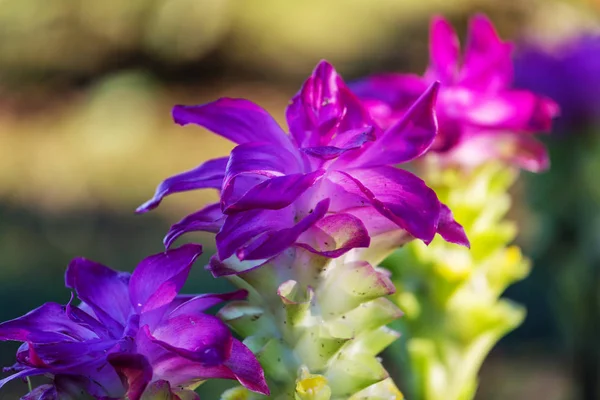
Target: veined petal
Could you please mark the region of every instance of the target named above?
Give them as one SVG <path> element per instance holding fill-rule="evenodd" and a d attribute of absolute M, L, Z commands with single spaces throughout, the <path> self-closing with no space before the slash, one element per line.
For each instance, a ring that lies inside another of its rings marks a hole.
<path fill-rule="evenodd" d="M 175 249 L 171 250 L 148 257 L 141 261 L 131 276 L 129 290 L 131 302 L 136 312 L 147 312 L 158 308 L 171 302 L 183 286 L 193 264 L 202 251 L 202 246 L 193 244 L 187 244 Z"/>
<path fill-rule="evenodd" d="M 503 42 L 498 36 L 491 21 L 483 14 L 479 14 L 470 19 L 469 28 L 463 67 L 461 72 L 460 83 L 466 85 L 475 86 L 483 90 L 489 89 L 494 90 L 507 87 L 513 79 L 513 69 L 511 56 L 512 48 L 512 44 Z"/>
<path fill-rule="evenodd" d="M 245 387 L 251 390 L 268 396 L 270 392 L 265 379 L 264 372 L 260 364 L 252 352 L 242 343 L 238 339 L 233 339 L 231 354 L 231 356 L 225 364 L 233 373 L 240 383 Z"/>
<path fill-rule="evenodd" d="M 232 336 L 227 326 L 216 317 L 196 312 L 192 314 L 182 314 L 173 316 L 163 321 L 151 332 L 146 332 L 153 341 L 168 350 L 172 351 L 185 358 L 199 362 L 206 366 L 216 366 L 221 364 L 230 357 Z M 147 325 L 141 329 L 148 329 Z"/>
<path fill-rule="evenodd" d="M 356 169 L 346 172 L 338 171 L 329 178 L 345 189 L 349 193 L 361 196 L 383 215 L 394 222 L 413 236 L 427 243 L 431 242 L 436 233 L 440 210 L 440 203 L 435 193 L 420 179 L 409 172 L 389 166 L 376 167 L 378 168 Z"/>
<path fill-rule="evenodd" d="M 299 239 L 298 246 L 305 248 L 311 252 L 332 258 L 338 257 L 352 249 L 369 247 L 370 242 L 370 238 L 366 228 L 362 221 L 358 218 L 350 214 L 344 213 L 335 213 L 337 214 L 328 215 L 316 222 L 313 226 L 303 233 Z"/>
<path fill-rule="evenodd" d="M 257 209 L 277 210 L 288 206 L 317 181 L 325 173 L 324 169 L 305 174 L 294 174 L 271 178 L 264 181 L 251 188 L 237 200 L 230 202 L 226 189 L 223 193 L 222 200 L 225 208 L 223 212 L 226 214 L 233 214 L 242 211 Z"/>
<path fill-rule="evenodd" d="M 165 197 L 174 193 L 206 188 L 213 188 L 220 189 L 222 185 L 225 172 L 229 157 L 223 157 L 208 161 L 193 169 L 173 176 L 163 181 L 157 188 L 153 198 L 148 201 L 137 208 L 136 213 L 144 213 L 157 207 Z"/>
<path fill-rule="evenodd" d="M 191 123 L 201 126 L 217 134 L 238 144 L 253 142 L 268 142 L 292 150 L 291 142 L 289 138 L 267 111 L 254 103 L 245 99 L 227 98 L 222 98 L 216 101 L 202 105 L 192 106 L 177 105 L 173 109 L 173 119 L 177 124 L 184 125 Z"/>
<path fill-rule="evenodd" d="M 70 319 L 67 315 L 64 307 L 56 303 L 47 303 L 38 308 L 21 317 L 0 324 L 0 341 L 7 341 L 30 342 L 37 343 L 95 339 L 98 336 L 92 331 Z"/>
<path fill-rule="evenodd" d="M 423 93 L 398 122 L 389 127 L 377 141 L 369 145 L 358 159 L 354 161 L 353 165 L 361 167 L 403 163 L 411 160 L 425 153 L 432 145 L 437 133 L 437 122 L 435 114 L 435 104 L 439 87 L 439 82 L 435 82 Z"/>
<path fill-rule="evenodd" d="M 222 211 L 220 203 L 214 203 L 194 213 L 187 216 L 177 223 L 171 226 L 163 241 L 166 248 L 169 249 L 176 240 L 185 233 L 197 231 L 216 233 L 220 230 L 225 220 L 225 216 Z"/>
<path fill-rule="evenodd" d="M 286 111 L 288 125 L 298 147 L 305 148 L 327 146 L 336 133 L 368 127 L 373 124 L 368 112 L 362 105 L 359 99 L 349 89 L 330 63 L 322 60 L 315 68 L 311 76 L 306 80 L 298 94 L 293 98 Z"/>
<path fill-rule="evenodd" d="M 151 366 L 146 358 L 142 354 L 120 353 L 108 355 L 108 361 L 122 379 L 127 385 L 126 398 L 130 400 L 139 400 L 152 379 L 153 374 Z"/>
<path fill-rule="evenodd" d="M 147 330 L 142 329 L 136 340 L 142 353 L 148 357 L 154 372 L 154 379 L 167 380 L 172 386 L 185 387 L 203 380 L 214 378 L 217 379 L 238 379 L 230 367 L 223 365 L 209 367 L 181 356 L 176 353 L 166 349 L 152 341 Z M 241 383 L 251 389 L 256 386 L 263 389 L 264 381 L 264 376 L 262 373 L 262 369 L 258 361 L 253 365 L 247 361 L 246 357 L 255 357 L 250 351 L 247 353 L 240 349 L 237 340 L 233 339 L 230 361 L 235 363 L 238 359 L 241 366 L 251 365 L 254 369 L 254 375 L 250 375 L 250 379 L 256 376 L 256 380 L 240 380 Z M 260 392 L 262 393 L 268 393 L 268 389 Z M 249 375 L 246 374 L 239 374 L 245 377 Z"/>
<path fill-rule="evenodd" d="M 341 133 L 336 134 L 327 146 L 322 146 L 301 148 L 300 150 L 307 155 L 325 160 L 328 160 L 336 158 L 348 151 L 357 149 L 363 146 L 365 143 L 374 141 L 376 139 L 373 130 L 373 126 L 360 129 L 355 129 Z"/>
<path fill-rule="evenodd" d="M 451 25 L 447 20 L 440 16 L 436 16 L 432 20 L 430 27 L 430 66 L 427 73 L 432 79 L 441 81 L 445 84 L 452 84 L 456 78 L 458 67 L 460 48 L 460 44 L 456 33 Z"/>
<path fill-rule="evenodd" d="M 491 96 L 481 96 L 470 106 L 464 110 L 465 119 L 470 123 L 478 126 L 526 132 L 550 131 L 552 124 L 552 120 L 558 113 L 558 107 L 553 101 L 536 95 L 531 92 L 514 90 L 501 92 Z"/>
<path fill-rule="evenodd" d="M 266 260 L 275 256 L 293 245 L 301 234 L 324 216 L 329 206 L 329 198 L 319 202 L 311 212 L 295 223 L 296 217 L 293 209 L 285 209 L 274 211 L 269 210 L 256 212 L 252 211 L 237 214 L 228 218 L 223 230 L 217 236 L 217 246 L 222 245 L 227 250 L 220 259 L 225 259 L 230 256 L 229 251 L 233 251 L 241 261 L 250 260 Z M 233 232 L 228 235 L 223 232 Z M 228 230 L 224 231 L 226 226 Z"/>
<path fill-rule="evenodd" d="M 65 274 L 65 287 L 74 289 L 81 300 L 90 306 L 97 318 L 110 329 L 116 337 L 122 333 L 128 318 L 133 310 L 129 301 L 129 293 L 128 289 L 130 274 L 115 271 L 103 265 L 84 258 L 75 258 L 69 265 Z"/>

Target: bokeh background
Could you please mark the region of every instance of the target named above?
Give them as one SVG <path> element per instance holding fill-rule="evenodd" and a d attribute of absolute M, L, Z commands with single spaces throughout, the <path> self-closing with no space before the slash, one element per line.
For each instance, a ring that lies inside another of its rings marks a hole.
<path fill-rule="evenodd" d="M 593 115 L 600 115 L 600 77 L 600 43 L 578 52 L 563 44 L 581 35 L 600 34 L 600 2 L 596 0 L 454 0 L 292 0 L 0 0 L 0 321 L 15 318 L 49 300 L 65 303 L 71 294 L 63 287 L 63 270 L 74 256 L 85 256 L 118 269 L 131 270 L 142 257 L 162 249 L 161 239 L 169 224 L 216 196 L 209 192 L 170 197 L 157 212 L 136 217 L 132 210 L 152 195 L 155 186 L 161 179 L 227 152 L 232 145 L 196 127 L 176 127 L 170 120 L 171 105 L 202 103 L 223 96 L 246 97 L 265 107 L 282 122 L 284 106 L 319 59 L 329 59 L 348 80 L 373 72 L 389 71 L 422 72 L 427 63 L 428 24 L 432 14 L 445 14 L 464 36 L 468 16 L 483 11 L 493 20 L 502 36 L 520 43 L 517 55 L 517 82 L 555 97 L 570 111 L 560 119 L 554 133 L 546 138 L 553 157 L 553 171 L 542 175 L 523 175 L 514 190 L 516 202 L 512 217 L 521 225 L 520 244 L 535 263 L 531 277 L 511 288 L 505 295 L 525 304 L 530 312 L 524 325 L 501 342 L 484 364 L 478 400 L 598 399 L 600 311 L 600 133 Z M 207 275 L 198 263 L 186 291 L 226 290 L 226 284 Z M 0 399 L 15 400 L 26 391 L 26 384 L 15 381 L 0 391 Z M 0 344 L 0 365 L 7 366 L 13 363 L 15 344 Z M 217 399 L 221 383 L 211 383 L 201 389 L 202 399 Z M 208 257 L 213 251 L 210 237 L 199 235 Z M 580 65 L 588 72 L 589 79 L 581 79 Z M 597 97 L 578 103 L 583 95 Z M 584 94 L 573 92 L 577 84 Z"/>

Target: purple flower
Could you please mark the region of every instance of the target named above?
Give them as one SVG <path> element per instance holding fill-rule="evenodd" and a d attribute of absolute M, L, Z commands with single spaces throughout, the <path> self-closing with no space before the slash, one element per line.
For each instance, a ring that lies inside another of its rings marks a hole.
<path fill-rule="evenodd" d="M 561 113 L 556 122 L 558 130 L 568 132 L 569 129 L 579 129 L 595 123 L 600 123 L 600 72 L 600 35 L 584 35 L 562 43 L 552 50 L 544 50 L 539 46 L 532 44 L 525 44 L 521 46 L 515 60 L 515 82 L 516 86 L 543 94 L 555 100 L 560 105 Z"/>
<path fill-rule="evenodd" d="M 215 233 L 219 262 L 233 258 L 243 263 L 237 270 L 213 268 L 214 275 L 232 274 L 259 266 L 290 248 L 302 248 L 310 252 L 327 257 L 338 257 L 352 249 L 368 247 L 373 236 L 394 233 L 404 241 L 410 236 L 429 243 L 437 232 L 450 242 L 468 245 L 463 229 L 453 218 L 447 207 L 440 203 L 435 193 L 413 174 L 393 166 L 411 160 L 426 152 L 435 138 L 437 127 L 433 109 L 438 89 L 437 83 L 428 87 L 399 121 L 384 130 L 376 127 L 367 111 L 330 64 L 322 61 L 289 104 L 286 114 L 290 135 L 286 134 L 266 111 L 248 100 L 224 98 L 201 106 L 174 106 L 173 115 L 176 123 L 200 125 L 238 144 L 228 157 L 211 160 L 190 171 L 169 178 L 159 185 L 153 198 L 137 209 L 143 213 L 158 206 L 164 197 L 173 193 L 211 187 L 221 191 L 220 203 L 211 205 L 187 217 L 172 227 L 164 240 L 167 247 L 185 232 L 201 230 Z"/>
<path fill-rule="evenodd" d="M 247 388 L 265 394 L 269 394 L 261 367 L 250 350 L 232 336 L 227 326 L 216 317 L 203 313 L 209 308 L 226 300 L 246 298 L 246 291 L 239 291 L 227 294 L 177 295 L 187 278 L 192 265 L 201 252 L 200 245 L 186 245 L 179 248 L 151 256 L 143 260 L 132 274 L 119 272 L 84 258 L 77 258 L 70 263 L 65 275 L 66 286 L 73 289 L 82 302 L 79 306 L 48 303 L 17 319 L 0 324 L 0 340 L 24 342 L 17 353 L 17 362 L 12 368 L 16 373 L 0 382 L 0 387 L 12 379 L 38 375 L 51 375 L 54 384 L 40 386 L 23 399 L 79 399 L 84 391 L 99 399 L 116 399 L 125 396 L 131 400 L 138 400 L 145 390 L 172 393 L 182 398 L 197 398 L 195 394 L 187 389 L 206 379 L 213 378 L 236 379 Z"/>
<path fill-rule="evenodd" d="M 405 114 L 412 103 L 432 81 L 441 81 L 441 86 L 436 110 L 439 121 L 439 135 L 432 149 L 450 159 L 463 164 L 477 164 L 491 158 L 506 159 L 530 171 L 540 171 L 548 167 L 548 158 L 544 146 L 532 137 L 531 133 L 550 130 L 552 119 L 558 112 L 557 106 L 550 100 L 528 91 L 511 89 L 513 70 L 511 57 L 512 45 L 499 39 L 490 21 L 484 15 L 476 15 L 470 20 L 467 44 L 462 59 L 457 35 L 450 24 L 444 18 L 436 17 L 432 20 L 430 38 L 430 65 L 423 76 L 408 74 L 387 74 L 371 76 L 350 86 L 361 97 L 375 119 L 384 127 L 394 123 Z"/>

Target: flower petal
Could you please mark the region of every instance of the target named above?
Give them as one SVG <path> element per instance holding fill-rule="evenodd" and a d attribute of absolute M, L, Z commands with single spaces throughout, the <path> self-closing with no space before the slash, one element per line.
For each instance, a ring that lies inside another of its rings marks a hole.
<path fill-rule="evenodd" d="M 558 113 L 558 106 L 551 100 L 535 95 L 530 91 L 507 91 L 490 96 L 480 96 L 473 104 L 466 108 L 464 116 L 469 123 L 483 127 L 511 130 L 522 132 L 530 132 L 549 131 L 552 126 L 552 120 Z"/>
<path fill-rule="evenodd" d="M 24 378 L 28 377 L 29 376 L 41 375 L 42 374 L 46 371 L 35 368 L 25 368 L 5 378 L 0 380 L 0 388 L 1 388 L 7 383 L 15 379 Z"/>
<path fill-rule="evenodd" d="M 422 180 L 409 172 L 388 166 L 365 169 L 355 169 L 348 172 L 337 171 L 335 174 L 331 174 L 331 179 L 344 188 L 348 193 L 361 196 L 383 215 L 394 222 L 415 237 L 429 244 L 435 235 L 440 211 L 440 203 L 434 191 L 429 188 Z"/>
<path fill-rule="evenodd" d="M 0 341 L 13 341 L 38 343 L 94 339 L 98 336 L 92 331 L 70 319 L 67 315 L 64 307 L 56 303 L 47 303 L 38 308 L 21 317 L 0 324 Z"/>
<path fill-rule="evenodd" d="M 122 333 L 129 316 L 133 310 L 129 301 L 128 285 L 130 277 L 130 273 L 117 272 L 103 265 L 84 258 L 75 258 L 69 265 L 65 274 L 65 287 L 74 289 L 81 300 L 89 306 L 100 321 L 108 327 L 116 337 Z"/>
<path fill-rule="evenodd" d="M 208 161 L 193 169 L 170 177 L 163 181 L 157 188 L 153 197 L 136 209 L 136 213 L 145 213 L 157 207 L 165 197 L 174 193 L 206 188 L 215 188 L 220 189 L 225 175 L 225 171 L 229 157 L 223 157 Z"/>
<path fill-rule="evenodd" d="M 503 134 L 475 134 L 462 142 L 457 148 L 453 150 L 449 157 L 465 166 L 477 166 L 491 159 L 496 159 L 511 163 L 531 172 L 540 172 L 546 170 L 549 166 L 549 160 L 546 148 L 542 143 L 529 135 L 516 135 L 509 133 Z"/>
<path fill-rule="evenodd" d="M 268 386 L 266 382 L 263 369 L 253 353 L 242 343 L 238 339 L 233 339 L 231 354 L 231 356 L 224 365 L 230 368 L 240 383 L 245 387 L 255 392 L 268 396 L 270 393 Z"/>
<path fill-rule="evenodd" d="M 131 276 L 129 290 L 131 302 L 137 312 L 148 312 L 171 302 L 183 286 L 193 264 L 202 251 L 202 246 L 194 244 L 187 244 L 175 249 L 150 256 L 141 261 Z"/>
<path fill-rule="evenodd" d="M 196 312 L 192 314 L 183 314 L 171 316 L 156 327 L 152 332 L 146 332 L 152 340 L 164 348 L 190 360 L 199 362 L 206 366 L 216 366 L 221 364 L 230 357 L 232 337 L 228 327 L 221 320 L 213 316 Z M 146 325 L 143 329 L 149 329 Z"/>
<path fill-rule="evenodd" d="M 291 142 L 289 138 L 266 110 L 248 100 L 232 98 L 222 98 L 216 101 L 202 105 L 192 106 L 176 105 L 172 112 L 174 120 L 177 124 L 186 125 L 190 123 L 199 125 L 213 132 L 238 144 L 253 142 L 268 142 L 284 148 L 292 149 Z"/>
<path fill-rule="evenodd" d="M 317 181 L 325 173 L 324 169 L 305 174 L 300 173 L 271 178 L 260 183 L 251 188 L 244 194 L 232 203 L 224 190 L 222 200 L 225 207 L 223 213 L 230 214 L 255 209 L 260 209 L 277 210 L 288 206 Z"/>
<path fill-rule="evenodd" d="M 470 248 L 470 243 L 463 227 L 455 220 L 451 211 L 446 205 L 442 203 L 440 211 L 440 220 L 439 218 L 437 233 L 441 235 L 443 239 L 448 242 L 458 244 Z"/>
<path fill-rule="evenodd" d="M 321 200 L 315 207 L 314 210 L 296 223 L 297 215 L 292 205 L 280 210 L 253 210 L 236 214 L 228 217 L 222 229 L 216 237 L 219 256 L 222 261 L 235 254 L 241 260 L 254 260 L 267 259 L 276 255 L 295 243 L 300 234 L 306 230 L 325 215 L 329 205 L 329 199 Z"/>
<path fill-rule="evenodd" d="M 225 216 L 222 211 L 220 203 L 214 203 L 194 213 L 187 216 L 177 223 L 171 226 L 163 241 L 166 248 L 169 249 L 176 240 L 185 233 L 197 231 L 216 233 L 220 230 L 225 220 Z"/>
<path fill-rule="evenodd" d="M 328 160 L 336 158 L 348 151 L 357 149 L 363 146 L 365 143 L 375 141 L 375 136 L 373 133 L 373 127 L 367 127 L 362 129 L 356 129 L 341 133 L 338 133 L 331 141 L 328 146 L 322 146 L 301 148 L 300 150 L 307 155 L 325 160 Z"/>
<path fill-rule="evenodd" d="M 439 87 L 439 82 L 435 82 L 423 93 L 398 122 L 389 127 L 377 141 L 368 145 L 361 156 L 352 164 L 361 167 L 401 163 L 409 161 L 424 154 L 432 145 L 437 133 L 437 122 L 435 114 L 435 104 Z"/>
<path fill-rule="evenodd" d="M 299 93 L 294 96 L 286 111 L 286 117 L 290 131 L 298 147 L 314 147 L 327 146 L 336 132 L 341 132 L 368 127 L 372 124 L 368 111 L 362 105 L 358 98 L 349 89 L 330 63 L 324 60 L 318 63 L 310 77 L 305 81 Z"/>
<path fill-rule="evenodd" d="M 461 73 L 460 82 L 464 85 L 475 86 L 481 89 L 496 90 L 507 87 L 513 81 L 513 68 L 511 56 L 512 48 L 512 44 L 501 41 L 497 34 L 491 21 L 484 14 L 479 14 L 470 19 L 468 36 L 465 52 L 464 63 Z"/>
<path fill-rule="evenodd" d="M 318 221 L 310 228 L 301 235 L 298 245 L 314 253 L 327 257 L 334 258 L 338 257 L 355 248 L 364 248 L 369 246 L 370 242 L 370 238 L 366 228 L 362 221 L 358 218 L 350 214 L 344 213 L 336 213 L 325 217 Z"/>
<path fill-rule="evenodd" d="M 20 400 L 55 400 L 59 399 L 57 391 L 55 386 L 50 384 L 45 384 L 35 388 L 34 390 L 23 396 Z"/>
<path fill-rule="evenodd" d="M 127 389 L 126 398 L 130 400 L 139 400 L 148 385 L 152 379 L 153 373 L 152 368 L 147 359 L 142 354 L 120 353 L 108 355 L 108 361 L 125 383 Z"/>
<path fill-rule="evenodd" d="M 203 312 L 212 307 L 225 301 L 238 300 L 242 300 L 246 299 L 248 292 L 244 288 L 236 291 L 222 294 L 204 294 L 196 296 L 181 304 L 179 306 L 169 313 L 169 317 L 173 317 L 186 314 L 199 313 Z"/>
<path fill-rule="evenodd" d="M 445 84 L 449 84 L 453 83 L 456 77 L 458 66 L 460 48 L 460 44 L 456 33 L 451 25 L 447 20 L 440 16 L 435 16 L 432 20 L 430 27 L 430 66 L 427 74 L 434 80 L 440 80 Z"/>

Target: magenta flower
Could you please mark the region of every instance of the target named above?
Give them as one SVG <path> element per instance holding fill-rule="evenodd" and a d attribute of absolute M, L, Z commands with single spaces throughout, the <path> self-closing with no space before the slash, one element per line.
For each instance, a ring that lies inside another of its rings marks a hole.
<path fill-rule="evenodd" d="M 216 317 L 203 313 L 209 308 L 225 300 L 242 299 L 246 296 L 245 290 L 227 294 L 177 295 L 187 278 L 192 265 L 201 252 L 200 245 L 186 245 L 179 248 L 151 256 L 143 260 L 132 274 L 117 272 L 100 264 L 81 258 L 73 260 L 66 271 L 65 279 L 67 287 L 74 289 L 82 303 L 78 306 L 48 303 L 17 319 L 0 324 L 0 340 L 24 342 L 17 353 L 17 362 L 12 368 L 16 373 L 0 382 L 0 387 L 12 379 L 36 375 L 49 375 L 54 379 L 52 384 L 38 387 L 23 399 L 81 398 L 81 394 L 86 392 L 95 398 L 139 400 L 143 392 L 161 390 L 186 399 L 198 398 L 195 394 L 187 389 L 208 378 L 236 379 L 249 389 L 265 394 L 269 393 L 261 367 L 250 350 L 232 336 L 227 326 Z"/>
<path fill-rule="evenodd" d="M 224 98 L 201 106 L 176 106 L 173 111 L 174 120 L 181 125 L 196 123 L 238 144 L 229 156 L 209 161 L 192 170 L 169 178 L 159 185 L 153 198 L 137 209 L 143 213 L 158 206 L 164 197 L 173 193 L 211 187 L 221 191 L 221 201 L 190 215 L 172 227 L 164 240 L 167 247 L 185 232 L 201 230 L 215 232 L 219 261 L 234 258 L 244 263 L 238 270 L 212 268 L 215 275 L 236 273 L 261 265 L 291 247 L 302 248 L 325 257 L 338 257 L 352 249 L 368 247 L 373 236 L 396 233 L 395 237 L 413 237 L 429 243 L 437 232 L 450 242 L 468 245 L 463 229 L 453 218 L 447 207 L 440 203 L 435 193 L 413 174 L 393 166 L 411 160 L 426 152 L 435 138 L 437 127 L 433 110 L 438 88 L 437 83 L 423 89 L 423 93 L 400 120 L 383 131 L 377 128 L 366 110 L 329 63 L 322 61 L 291 102 L 286 112 L 290 135 L 286 134 L 266 111 L 248 100 Z"/>
<path fill-rule="evenodd" d="M 500 40 L 490 21 L 484 15 L 476 15 L 470 20 L 467 44 L 464 55 L 461 60 L 458 37 L 449 23 L 441 17 L 434 18 L 431 25 L 430 42 L 430 66 L 422 77 L 410 74 L 387 74 L 371 76 L 351 86 L 354 92 L 361 97 L 375 119 L 383 126 L 391 125 L 405 114 L 414 100 L 433 82 L 440 81 L 441 85 L 436 111 L 439 121 L 439 136 L 431 149 L 463 164 L 476 164 L 491 158 L 507 159 L 528 170 L 539 171 L 548 167 L 548 158 L 544 146 L 531 136 L 533 132 L 550 131 L 553 116 L 557 115 L 558 107 L 550 100 L 528 91 L 511 89 L 513 78 L 513 67 L 511 58 L 512 44 Z"/>

